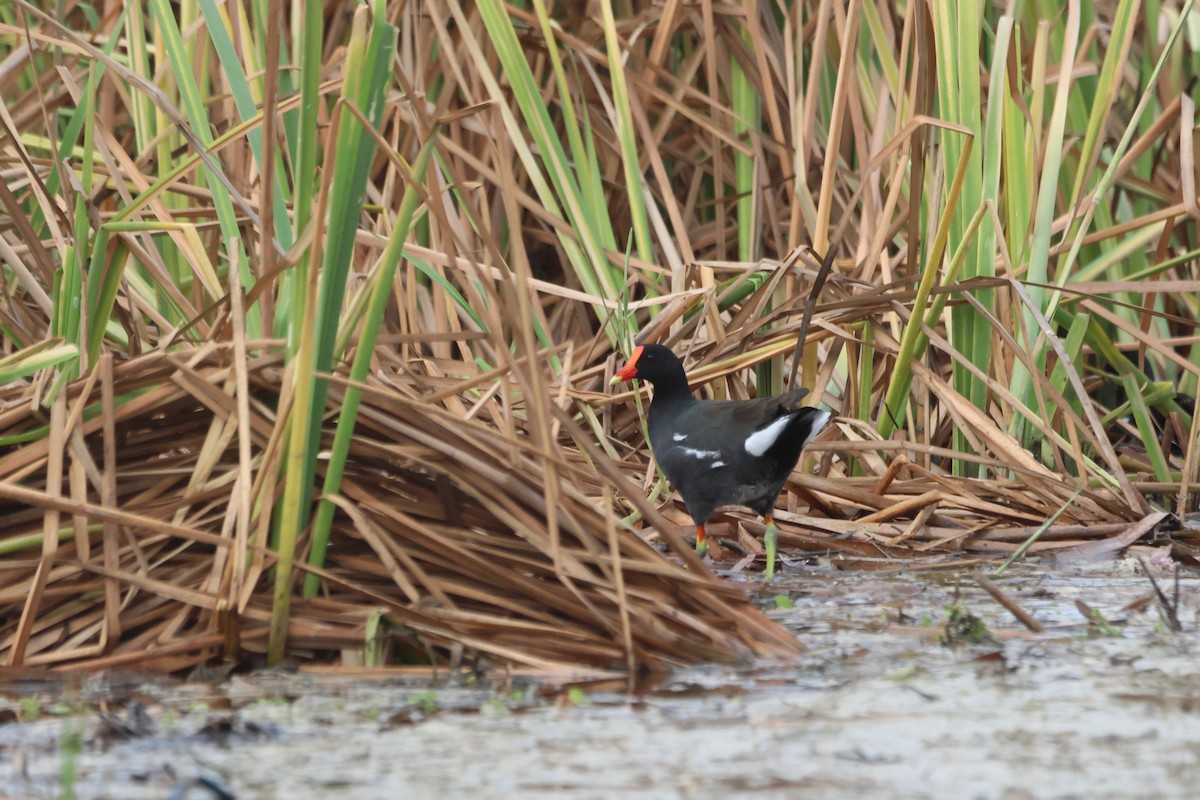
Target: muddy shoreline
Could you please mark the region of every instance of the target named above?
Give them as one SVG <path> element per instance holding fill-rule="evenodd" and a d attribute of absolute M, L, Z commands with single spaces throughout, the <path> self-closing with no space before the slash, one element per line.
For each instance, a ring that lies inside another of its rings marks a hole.
<path fill-rule="evenodd" d="M 203 684 L 123 677 L 117 685 L 93 678 L 69 688 L 10 679 L 0 697 L 0 798 L 57 798 L 65 760 L 73 766 L 76 798 L 274 798 L 481 797 L 494 798 L 888 798 L 1165 798 L 1194 796 L 1200 754 L 1200 579 L 1181 576 L 1180 633 L 1169 630 L 1138 567 L 1116 561 L 1069 569 L 1025 566 L 995 582 L 1046 629 L 1034 635 L 962 573 L 844 573 L 816 567 L 786 572 L 775 589 L 796 605 L 770 611 L 809 646 L 795 664 L 682 670 L 665 683 L 633 696 L 606 686 L 587 690 L 520 678 L 497 684 L 461 677 L 453 682 L 268 672 Z M 941 629 L 953 608 L 978 620 L 980 635 L 947 646 Z"/>

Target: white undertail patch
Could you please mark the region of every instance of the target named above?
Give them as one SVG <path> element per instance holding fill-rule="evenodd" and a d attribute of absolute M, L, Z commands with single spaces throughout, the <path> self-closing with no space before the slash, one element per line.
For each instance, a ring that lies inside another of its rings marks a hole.
<path fill-rule="evenodd" d="M 779 418 L 767 426 L 755 432 L 746 439 L 744 444 L 746 452 L 752 456 L 757 457 L 761 456 L 774 445 L 776 441 L 791 420 L 793 415 L 789 413 Z"/>
<path fill-rule="evenodd" d="M 804 442 L 805 446 L 815 438 L 825 427 L 832 417 L 831 411 L 822 410 L 813 420 L 813 425 L 809 433 Z"/>

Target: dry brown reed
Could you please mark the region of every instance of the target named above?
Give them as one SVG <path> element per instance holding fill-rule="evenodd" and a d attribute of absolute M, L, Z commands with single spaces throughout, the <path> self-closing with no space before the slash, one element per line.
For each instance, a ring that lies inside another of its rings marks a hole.
<path fill-rule="evenodd" d="M 976 154 L 1013 139 L 996 192 L 959 138 L 971 125 L 935 101 L 949 87 L 935 55 L 948 44 L 939 4 L 860 1 L 745 4 L 618 2 L 615 18 L 582 14 L 582 2 L 518 7 L 455 1 L 375 3 L 398 36 L 379 113 L 378 154 L 366 168 L 366 203 L 353 225 L 344 303 L 308 500 L 318 500 L 347 393 L 362 393 L 324 566 L 308 565 L 312 527 L 300 531 L 285 642 L 292 658 L 319 661 L 505 665 L 551 672 L 629 673 L 701 660 L 788 656 L 801 645 L 755 607 L 746 585 L 718 579 L 683 540 L 685 514 L 656 478 L 632 394 L 603 389 L 631 335 L 664 341 L 683 354 L 698 392 L 743 398 L 795 376 L 839 416 L 789 483 L 776 512 L 783 552 L 829 554 L 843 569 L 962 568 L 1029 550 L 1080 556 L 1162 540 L 1193 561 L 1199 545 L 1185 521 L 1196 504 L 1196 327 L 1194 106 L 1175 91 L 1192 79 L 1188 60 L 1172 61 L 1153 87 L 1139 82 L 1168 45 L 1154 32 L 1121 34 L 1127 2 L 1091 4 L 1080 36 L 1079 4 L 1044 22 L 1030 6 L 1014 28 L 992 7 L 961 80 L 1003 91 L 1004 125 L 977 135 Z M 278 551 L 273 535 L 299 387 L 295 357 L 309 256 L 327 246 L 330 195 L 294 169 L 303 160 L 290 126 L 306 92 L 317 92 L 321 164 L 335 155 L 330 133 L 356 111 L 343 101 L 354 4 L 324 4 L 319 80 L 306 88 L 276 60 L 278 30 L 295 31 L 280 0 L 240 3 L 229 52 L 218 52 L 203 17 L 168 22 L 125 16 L 110 2 L 98 21 L 72 2 L 59 22 L 22 0 L 0 12 L 0 250 L 5 384 L 0 390 L 0 661 L 10 665 L 178 670 L 217 660 L 254 661 L 268 649 Z M 351 377 L 363 310 L 408 191 L 420 201 L 365 376 Z M 757 553 L 758 523 L 736 512 L 715 533 L 722 567 Z M 186 114 L 175 53 L 158 36 L 175 23 L 198 77 L 202 126 Z M 1097 137 L 1109 149 L 1087 151 L 1088 104 L 1057 112 L 1054 85 L 1098 94 Z M 1023 43 L 1007 82 L 987 85 L 994 31 Z M 107 309 L 61 275 L 119 276 Z M 1108 36 L 1127 35 L 1129 58 L 1105 84 Z M 1148 112 L 1117 162 L 1112 151 L 1142 97 Z M 238 70 L 257 88 L 249 111 L 235 103 Z M 415 177 L 406 163 L 429 141 L 436 157 Z M 1042 180 L 1065 140 L 1069 168 Z M 320 593 L 301 598 L 299 577 L 319 575 Z M 837 251 L 828 280 L 817 282 L 820 254 Z M 73 318 L 57 305 L 64 296 L 88 299 Z M 502 59 L 507 33 L 524 68 Z M 105 334 L 89 353 L 89 325 Z"/>

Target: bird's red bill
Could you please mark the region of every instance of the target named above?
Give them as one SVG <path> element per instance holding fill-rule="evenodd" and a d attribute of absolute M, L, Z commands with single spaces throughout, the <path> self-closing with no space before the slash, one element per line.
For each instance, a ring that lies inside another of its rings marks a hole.
<path fill-rule="evenodd" d="M 612 383 L 627 381 L 637 376 L 637 371 L 636 364 L 641 355 L 643 350 L 643 346 L 637 346 L 632 352 L 627 362 L 614 375 Z"/>

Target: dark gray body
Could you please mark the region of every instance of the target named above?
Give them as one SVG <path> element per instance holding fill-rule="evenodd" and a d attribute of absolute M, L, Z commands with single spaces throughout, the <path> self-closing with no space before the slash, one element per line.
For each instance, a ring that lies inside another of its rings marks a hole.
<path fill-rule="evenodd" d="M 734 505 L 745 506 L 762 516 L 769 514 L 790 473 L 794 469 L 805 445 L 822 429 L 830 416 L 828 412 L 798 406 L 808 390 L 798 389 L 779 396 L 746 401 L 697 401 L 685 387 L 685 392 L 671 391 L 656 394 L 649 410 L 649 438 L 657 463 L 682 497 L 693 520 L 700 526 L 720 507 Z M 747 451 L 748 439 L 762 452 L 758 454 Z"/>

